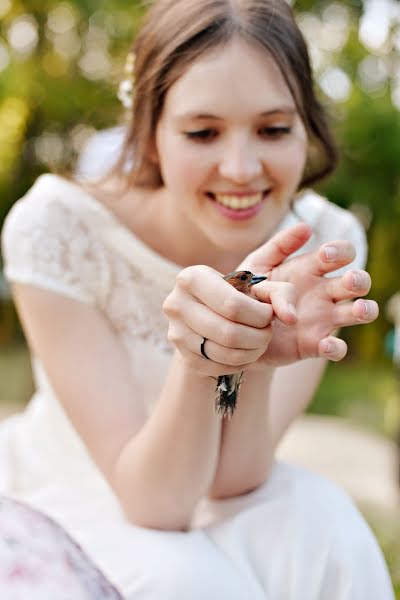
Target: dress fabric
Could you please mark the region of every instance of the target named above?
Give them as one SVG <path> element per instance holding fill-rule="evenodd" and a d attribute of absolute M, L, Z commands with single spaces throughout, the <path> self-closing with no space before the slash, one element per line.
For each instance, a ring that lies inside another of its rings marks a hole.
<path fill-rule="evenodd" d="M 187 600 L 263 600 L 390 600 L 394 598 L 386 566 L 372 533 L 344 492 L 323 478 L 291 465 L 275 463 L 267 483 L 256 491 L 237 498 L 217 501 L 200 500 L 189 532 L 163 532 L 133 526 L 125 520 L 116 497 L 93 462 L 61 406 L 38 357 L 32 354 L 32 367 L 36 390 L 25 411 L 0 424 L 0 493 L 24 501 L 48 514 L 66 529 L 128 600 Z M 173 350 L 167 340 L 167 320 L 161 308 L 181 268 L 154 252 L 117 220 L 111 211 L 77 185 L 55 175 L 42 175 L 28 193 L 9 211 L 1 236 L 6 279 L 35 285 L 97 307 L 110 321 L 128 356 L 135 381 L 135 398 L 144 400 L 146 412 L 150 416 L 166 376 Z M 363 268 L 366 258 L 365 234 L 355 217 L 309 190 L 296 203 L 296 215 L 313 226 L 314 234 L 301 252 L 318 247 L 322 242 L 343 238 L 351 240 L 358 250 L 353 266 Z M 280 230 L 296 222 L 299 218 L 292 213 L 280 224 Z"/>

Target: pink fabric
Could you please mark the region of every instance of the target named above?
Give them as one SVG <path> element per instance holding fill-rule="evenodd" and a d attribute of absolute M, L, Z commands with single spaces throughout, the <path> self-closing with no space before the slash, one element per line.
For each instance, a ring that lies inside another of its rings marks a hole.
<path fill-rule="evenodd" d="M 24 504 L 1 496 L 0 501 L 0 583 L 1 597 L 16 600 L 55 600 L 68 600 L 123 600 L 122 596 L 94 565 L 81 549 L 63 529 L 48 517 Z"/>

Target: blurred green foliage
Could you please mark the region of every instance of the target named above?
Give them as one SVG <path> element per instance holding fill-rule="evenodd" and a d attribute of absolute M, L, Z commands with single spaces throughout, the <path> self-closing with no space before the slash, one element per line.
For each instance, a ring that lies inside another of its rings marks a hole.
<path fill-rule="evenodd" d="M 393 376 L 391 365 L 376 364 L 373 369 L 366 369 L 365 362 L 353 360 L 340 363 L 330 363 L 319 387 L 307 412 L 341 417 L 376 433 L 394 438 L 398 435 L 398 426 L 400 422 L 399 383 Z"/>
<path fill-rule="evenodd" d="M 78 153 L 92 132 L 121 122 L 122 112 L 116 94 L 127 52 L 143 11 L 144 1 L 99 0 L 0 0 L 0 225 L 13 203 L 29 188 L 41 172 L 70 169 Z M 301 27 L 308 41 L 315 70 L 318 92 L 329 110 L 342 153 L 341 163 L 335 175 L 321 185 L 319 190 L 340 205 L 355 210 L 369 227 L 370 258 L 369 267 L 374 280 L 373 295 L 383 307 L 390 296 L 400 287 L 398 260 L 400 253 L 400 181 L 399 177 L 400 145 L 400 16 L 391 13 L 386 33 L 379 43 L 363 34 L 366 3 L 361 0 L 293 0 L 293 5 Z M 353 328 L 346 333 L 353 357 L 384 361 L 384 338 L 391 325 L 383 316 L 375 324 L 364 328 Z M 10 318 L 5 324 L 0 314 L 0 335 L 3 340 L 17 330 L 10 327 Z"/>

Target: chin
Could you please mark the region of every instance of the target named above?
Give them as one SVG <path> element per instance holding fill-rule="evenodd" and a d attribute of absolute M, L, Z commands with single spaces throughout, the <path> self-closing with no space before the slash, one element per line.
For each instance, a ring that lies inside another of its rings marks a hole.
<path fill-rule="evenodd" d="M 213 242 L 219 251 L 230 253 L 244 257 L 267 241 L 271 234 L 265 232 L 247 232 L 246 234 L 238 235 L 239 234 L 233 235 L 220 236 L 217 240 L 213 240 Z"/>

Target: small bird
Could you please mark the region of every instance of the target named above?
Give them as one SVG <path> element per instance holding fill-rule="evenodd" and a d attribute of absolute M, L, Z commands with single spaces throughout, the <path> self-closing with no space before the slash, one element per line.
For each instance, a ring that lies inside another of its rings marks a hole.
<path fill-rule="evenodd" d="M 216 391 L 216 402 L 215 400 L 216 411 L 224 416 L 231 418 L 236 406 L 240 385 L 242 380 L 243 372 L 242 373 L 223 375 L 218 377 Z M 224 276 L 224 279 L 239 291 L 247 295 L 250 295 L 251 286 L 266 280 L 267 276 L 255 276 L 249 271 L 244 270 L 231 272 Z"/>

